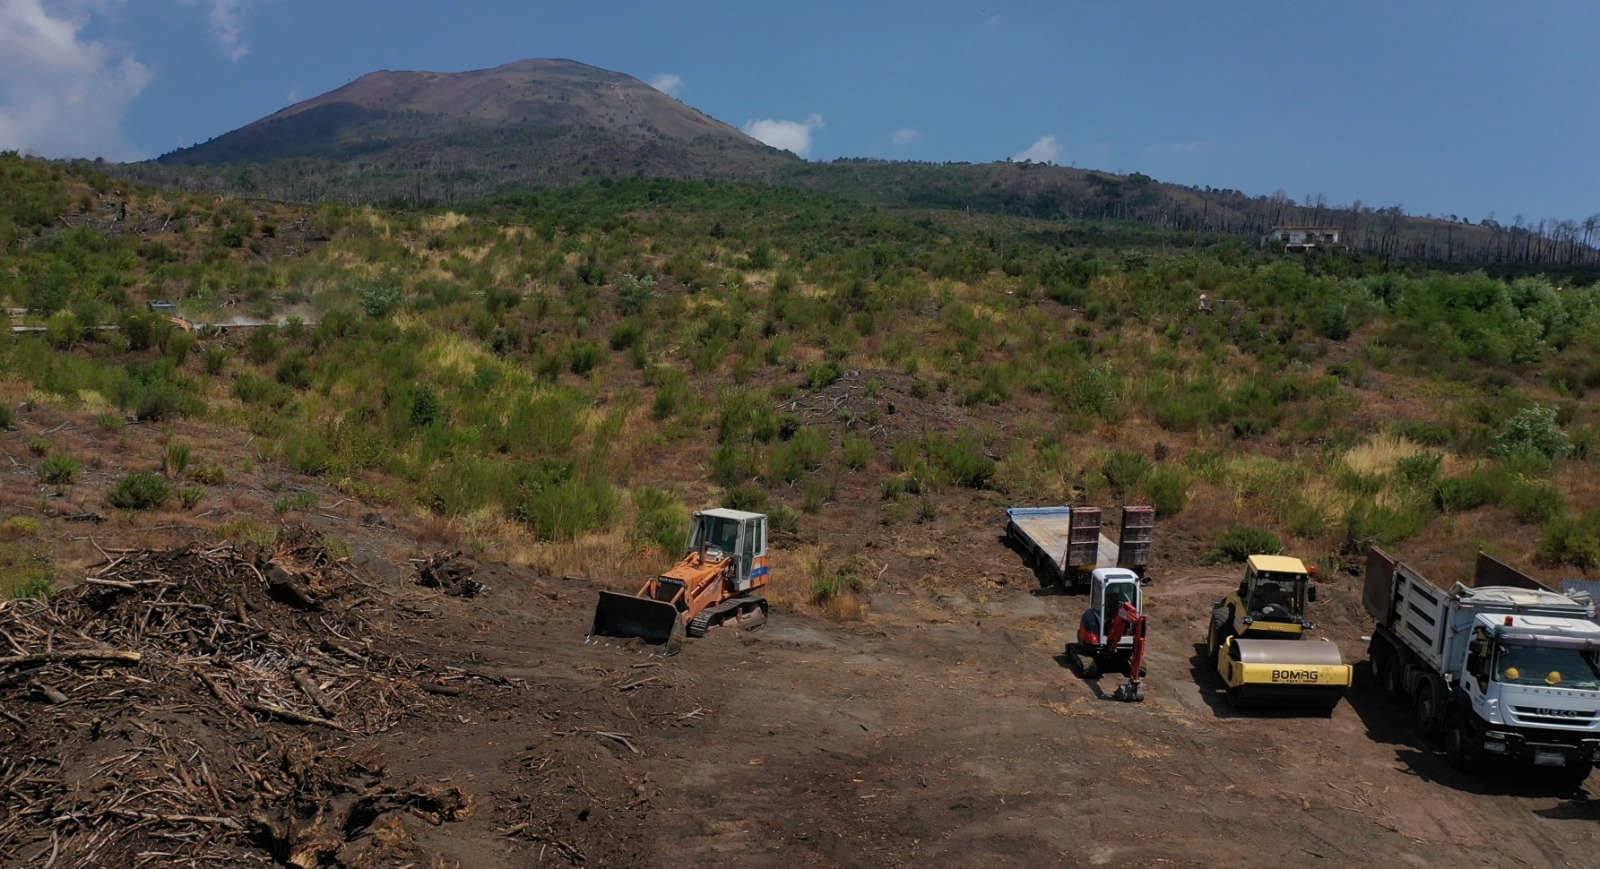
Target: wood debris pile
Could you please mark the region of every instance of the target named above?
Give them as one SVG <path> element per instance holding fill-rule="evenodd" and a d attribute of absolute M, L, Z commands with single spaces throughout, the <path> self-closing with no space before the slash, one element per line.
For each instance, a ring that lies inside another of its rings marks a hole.
<path fill-rule="evenodd" d="M 382 651 L 382 638 L 361 612 L 377 604 L 370 587 L 330 556 L 312 533 L 291 531 L 272 550 L 232 545 L 108 553 L 108 561 L 82 583 L 46 601 L 16 600 L 0 604 L 0 837 L 9 866 L 346 866 L 386 864 L 381 848 L 404 848 L 403 837 L 374 835 L 388 813 L 407 813 L 435 824 L 460 819 L 469 810 L 470 797 L 454 789 L 385 780 L 383 765 L 362 742 L 460 691 L 473 675 Z"/>
<path fill-rule="evenodd" d="M 437 589 L 450 596 L 466 598 L 476 597 L 487 590 L 485 585 L 474 578 L 475 566 L 459 552 L 440 552 L 425 560 L 416 560 L 418 572 L 418 582 L 425 587 Z"/>

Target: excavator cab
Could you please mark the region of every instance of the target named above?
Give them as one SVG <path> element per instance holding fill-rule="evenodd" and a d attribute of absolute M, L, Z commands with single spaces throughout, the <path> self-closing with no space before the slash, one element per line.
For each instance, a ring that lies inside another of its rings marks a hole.
<path fill-rule="evenodd" d="M 1124 568 L 1099 568 L 1090 573 L 1090 604 L 1080 621 L 1076 637 L 1066 644 L 1066 656 L 1073 669 L 1084 679 L 1097 678 L 1105 668 L 1127 669 L 1129 677 L 1113 695 L 1116 700 L 1143 700 L 1143 657 L 1145 636 L 1142 609 L 1142 580 L 1138 573 Z"/>

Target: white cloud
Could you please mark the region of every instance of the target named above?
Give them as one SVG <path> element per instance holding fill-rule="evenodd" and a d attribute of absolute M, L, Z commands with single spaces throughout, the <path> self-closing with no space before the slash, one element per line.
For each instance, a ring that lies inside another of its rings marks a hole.
<path fill-rule="evenodd" d="M 1191 142 L 1173 142 L 1153 144 L 1146 149 L 1147 153 L 1154 154 L 1181 155 L 1206 152 L 1215 149 L 1215 143 L 1208 141 L 1193 141 Z"/>
<path fill-rule="evenodd" d="M 250 48 L 244 38 L 244 21 L 246 8 L 252 0 L 203 0 L 209 7 L 207 18 L 209 34 L 229 60 L 237 62 L 250 53 Z M 193 6 L 198 0 L 180 0 L 184 5 Z"/>
<path fill-rule="evenodd" d="M 895 130 L 892 136 L 892 142 L 897 147 L 905 147 L 920 142 L 922 136 L 917 130 L 906 128 Z"/>
<path fill-rule="evenodd" d="M 761 119 L 750 121 L 742 128 L 745 133 L 770 146 L 790 151 L 803 158 L 808 154 L 812 146 L 811 135 L 816 130 L 822 129 L 825 125 L 823 118 L 819 114 L 813 113 L 802 122 L 772 119 Z"/>
<path fill-rule="evenodd" d="M 49 12 L 40 0 L 0 0 L 0 148 L 20 150 L 50 157 L 103 157 L 120 160 L 144 157 L 136 152 L 119 128 L 128 105 L 151 79 L 152 73 L 127 50 L 84 38 L 83 31 L 89 21 L 85 13 Z"/>
<path fill-rule="evenodd" d="M 299 102 L 301 98 L 297 87 L 292 87 L 287 93 L 285 99 L 291 105 Z"/>
<path fill-rule="evenodd" d="M 1038 163 L 1059 163 L 1063 150 L 1054 135 L 1047 135 L 1040 138 L 1027 149 L 1014 157 L 1015 162 L 1030 161 Z"/>
<path fill-rule="evenodd" d="M 648 82 L 650 86 L 662 92 L 675 97 L 684 90 L 685 86 L 683 79 L 675 74 L 660 74 L 655 76 Z"/>

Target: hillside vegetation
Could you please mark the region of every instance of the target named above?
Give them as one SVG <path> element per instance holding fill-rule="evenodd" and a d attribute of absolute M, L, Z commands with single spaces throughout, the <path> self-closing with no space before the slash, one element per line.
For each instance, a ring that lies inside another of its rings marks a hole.
<path fill-rule="evenodd" d="M 550 565 L 593 540 L 646 561 L 678 545 L 685 511 L 715 503 L 768 511 L 790 547 L 835 513 L 889 528 L 933 521 L 954 504 L 1153 503 L 1165 518 L 1201 515 L 1217 558 L 1246 543 L 1332 560 L 1350 544 L 1428 536 L 1537 558 L 1569 574 L 1600 567 L 1600 489 L 1593 482 L 1600 430 L 1586 392 L 1600 388 L 1600 286 L 1392 267 L 1363 254 L 1293 257 L 1199 234 L 1181 246 L 1136 243 L 1150 228 L 873 207 L 792 188 L 713 182 L 619 180 L 458 204 L 452 211 L 280 205 L 135 188 L 84 169 L 0 156 L 0 291 L 29 327 L 0 348 L 0 418 L 39 404 L 92 413 L 104 430 L 162 431 L 180 421 L 250 431 L 254 455 L 230 467 L 190 466 L 183 441 L 167 430 L 164 468 L 131 472 L 100 493 L 78 490 L 77 471 L 97 457 L 58 453 L 43 434 L 29 444 L 44 502 L 56 491 L 133 521 L 142 509 L 185 510 L 230 473 L 314 475 L 353 499 L 434 518 L 475 546 Z M 25 504 L 11 503 L 5 557 L 20 565 L 48 550 Z M 171 299 L 198 324 L 270 319 L 261 328 L 182 331 L 144 309 L 155 298 Z M 19 590 L 37 589 L 37 570 L 14 572 Z M 819 596 L 838 593 L 840 576 L 818 577 Z M 216 523 L 217 535 L 248 533 L 238 521 Z"/>

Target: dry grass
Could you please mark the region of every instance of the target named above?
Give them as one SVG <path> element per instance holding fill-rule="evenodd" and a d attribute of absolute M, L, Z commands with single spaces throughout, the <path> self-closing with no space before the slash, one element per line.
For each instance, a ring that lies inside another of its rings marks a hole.
<path fill-rule="evenodd" d="M 613 529 L 568 542 L 537 542 L 524 533 L 502 542 L 504 561 L 515 566 L 529 567 L 545 574 L 560 576 L 569 575 L 588 577 L 613 590 L 636 591 L 645 578 L 658 574 L 671 564 L 657 549 L 641 549 L 632 543 L 626 530 Z"/>
<path fill-rule="evenodd" d="M 481 365 L 497 361 L 481 344 L 468 341 L 456 334 L 447 332 L 438 332 L 428 349 L 428 354 L 434 366 L 442 370 L 461 375 L 470 375 Z"/>
<path fill-rule="evenodd" d="M 1400 460 L 1427 452 L 1428 448 L 1400 436 L 1382 433 L 1349 450 L 1344 457 L 1344 463 L 1352 470 L 1365 475 L 1387 474 L 1394 471 Z"/>
<path fill-rule="evenodd" d="M 820 608 L 820 616 L 839 622 L 864 620 L 866 615 L 866 606 L 855 592 L 844 592 L 828 598 Z"/>

